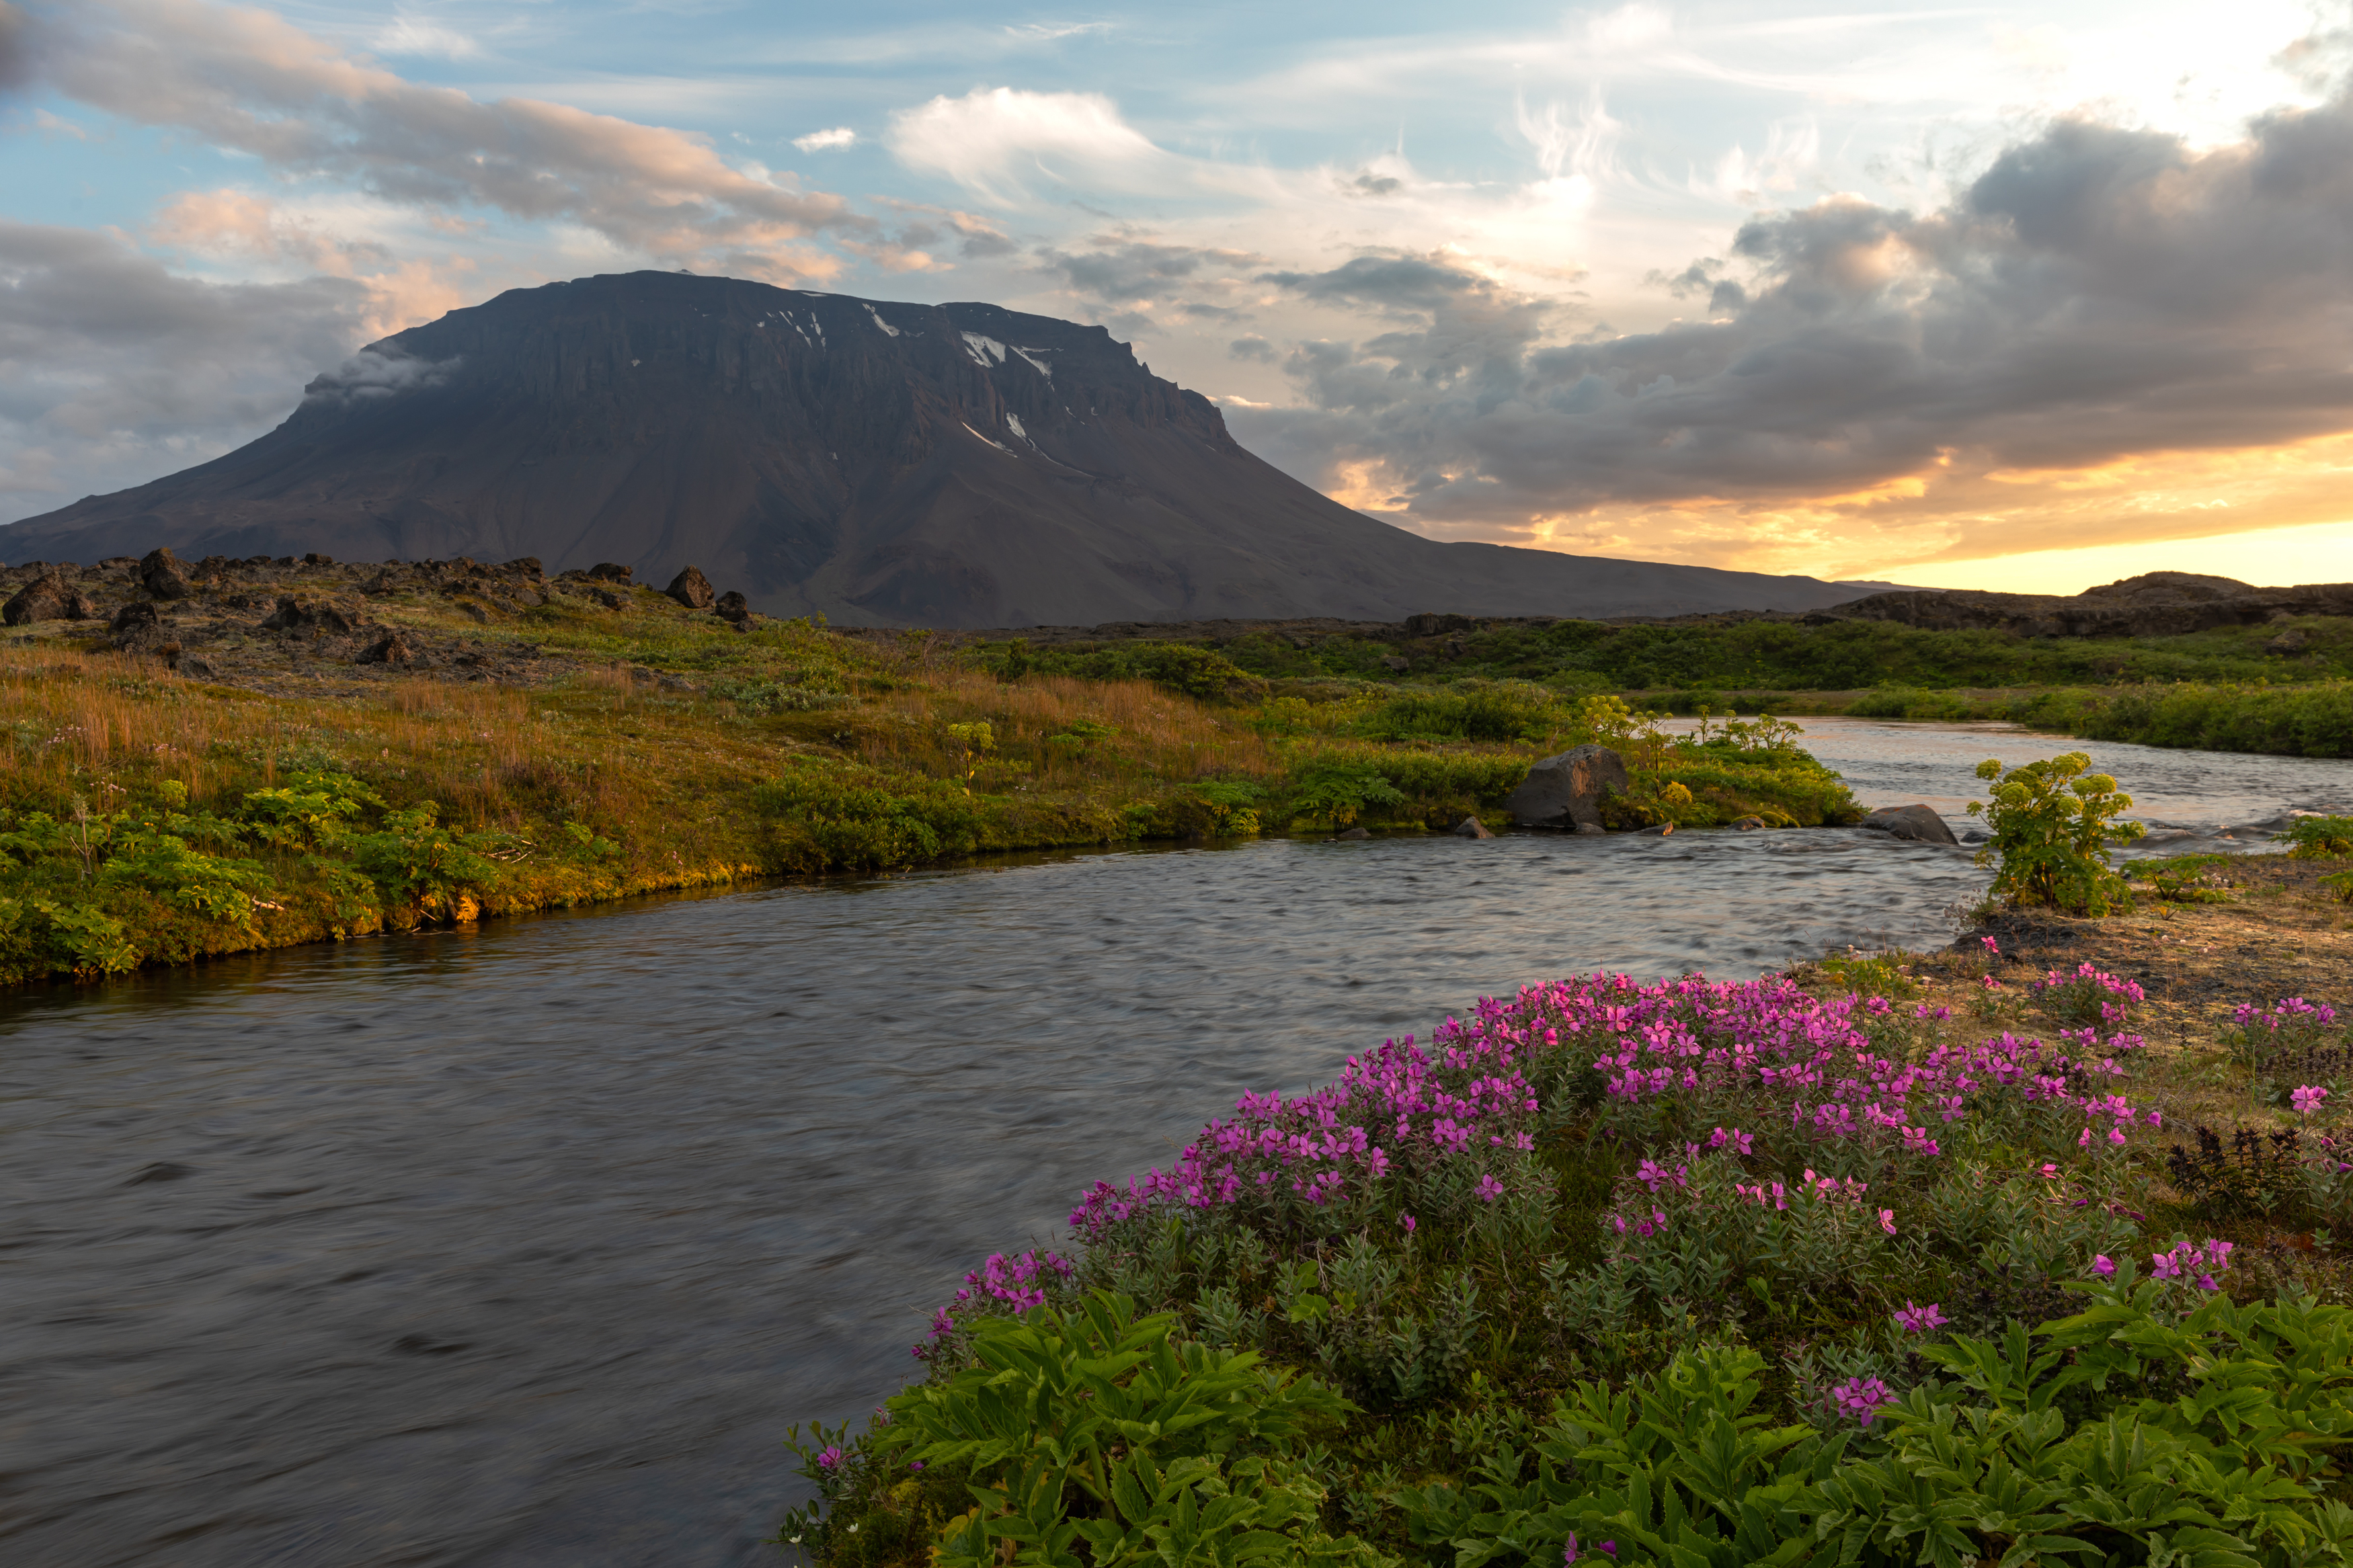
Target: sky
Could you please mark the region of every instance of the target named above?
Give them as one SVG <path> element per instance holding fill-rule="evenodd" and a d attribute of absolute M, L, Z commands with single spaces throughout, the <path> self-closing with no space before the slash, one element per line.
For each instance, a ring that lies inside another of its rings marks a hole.
<path fill-rule="evenodd" d="M 664 0 L 227 6 L 199 0 L 0 0 L 0 519 L 19 519 L 182 468 L 254 439 L 364 343 L 514 287 L 635 268 L 686 268 L 891 300 L 981 300 L 1108 327 L 1156 372 L 1214 398 L 1246 447 L 1343 502 L 1426 536 L 1822 577 L 2066 594 L 2145 570 L 2200 570 L 2265 584 L 2353 580 L 2353 0 L 2040 0 L 2040 4 L 1165 5 L 1037 10 L 891 0 L 851 6 Z"/>

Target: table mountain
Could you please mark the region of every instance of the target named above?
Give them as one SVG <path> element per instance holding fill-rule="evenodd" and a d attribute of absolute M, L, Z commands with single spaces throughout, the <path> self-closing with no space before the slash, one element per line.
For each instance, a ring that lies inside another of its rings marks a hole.
<path fill-rule="evenodd" d="M 1817 609 L 1878 587 L 1427 540 L 1341 506 L 1241 448 L 1208 400 L 1154 375 L 1104 330 L 978 303 L 903 305 L 685 274 L 633 272 L 515 290 L 378 342 L 312 384 L 279 428 L 223 458 L 137 488 L 84 500 L 0 531 L 0 556 L 89 561 L 169 545 L 185 557 L 322 554 L 347 559 L 538 558 L 552 571 L 614 561 L 657 583 L 690 563 L 772 615 L 822 611 L 839 622 L 950 627 L 1310 615 L 1389 620 L 1420 610 L 1489 615 L 1657 615 L 1722 609 Z"/>

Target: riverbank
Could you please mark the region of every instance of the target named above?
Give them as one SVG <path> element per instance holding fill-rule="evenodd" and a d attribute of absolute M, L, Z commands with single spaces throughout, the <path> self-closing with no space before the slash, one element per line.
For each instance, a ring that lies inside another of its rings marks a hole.
<path fill-rule="evenodd" d="M 1668 738 L 1614 702 L 1541 689 L 1314 701 L 1280 696 L 1225 660 L 1199 653 L 1097 676 L 981 668 L 931 636 L 852 637 L 804 623 L 728 619 L 617 579 L 540 579 L 532 568 L 375 569 L 272 563 L 223 566 L 158 602 L 119 566 L 96 584 L 121 599 L 79 620 L 43 620 L 0 643 L 0 731 L 12 760 L 0 791 L 0 983 L 141 966 L 748 879 L 942 863 L 985 852 L 1269 833 L 1430 832 L 1476 817 L 1504 826 L 1503 801 L 1537 757 L 1592 739 L 1624 748 L 1635 787 L 1608 809 L 1611 826 L 1816 826 L 1860 817 L 1846 787 L 1770 727 Z"/>
<path fill-rule="evenodd" d="M 1468 1548 L 1512 1565 L 1573 1561 L 1800 1561 L 1822 1518 L 1909 1561 L 1919 1519 L 1945 1514 L 1956 1559 L 1997 1558 L 2019 1542 L 1970 1468 L 1928 1463 L 1961 1430 L 2039 1479 L 2042 1548 L 2224 1541 L 2270 1549 L 2330 1527 L 2348 1380 L 2353 1267 L 2330 1234 L 2353 1215 L 2335 1145 L 2345 1134 L 2353 916 L 2327 881 L 2346 861 L 2146 862 L 2135 913 L 2094 921 L 2008 912 L 1936 954 L 1840 954 L 1746 984 L 1579 977 L 1482 1002 L 1435 1031 L 1355 1055 L 1339 1082 L 1302 1095 L 1248 1095 L 1166 1169 L 1094 1187 L 1053 1249 L 996 1256 L 974 1271 L 915 1350 L 928 1372 L 867 1429 L 820 1429 L 798 1445 L 820 1502 L 788 1520 L 786 1536 L 825 1566 L 977 1563 L 1051 1520 L 1101 1549 L 1182 1505 L 1192 1464 L 1271 1527 L 1312 1558 L 1444 1568 Z M 1087 1412 L 1206 1392 L 1238 1352 L 1266 1359 L 1240 1402 L 1258 1423 L 1209 1444 L 1131 1433 L 1125 1461 L 1169 1478 L 1166 1493 L 1088 1485 Z M 1034 1387 L 1018 1430 L 1078 1447 L 1080 1466 L 1040 1480 L 984 1392 L 992 1378 Z M 1146 1374 L 1093 1373 L 1072 1400 L 1051 1367 L 1124 1344 L 1147 1350 Z M 2269 1488 L 2282 1505 L 2258 1521 L 2228 1500 L 2241 1482 Z M 2178 1394 L 2192 1383 L 2240 1390 L 2231 1416 Z M 2119 1483 L 2136 1489 L 2132 1518 L 2084 1499 Z M 1882 1504 L 1889 1476 L 1910 1478 L 1903 1509 Z M 2031 1360 L 2033 1339 L 2073 1356 Z"/>

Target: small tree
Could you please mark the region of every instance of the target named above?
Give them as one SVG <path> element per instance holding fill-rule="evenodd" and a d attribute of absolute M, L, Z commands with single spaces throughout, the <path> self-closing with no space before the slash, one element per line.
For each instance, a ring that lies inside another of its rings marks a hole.
<path fill-rule="evenodd" d="M 2006 773 L 1999 760 L 1988 759 L 1975 770 L 1980 778 L 1995 782 L 1989 802 L 1969 802 L 1968 812 L 1986 817 L 1991 837 L 1976 858 L 1979 866 L 2000 862 L 1991 894 L 2017 905 L 2046 905 L 2085 915 L 2102 915 L 2128 901 L 2124 881 L 2110 867 L 2109 844 L 2136 840 L 2147 831 L 2140 822 L 2116 820 L 2134 803 L 2111 775 L 2086 773 L 2091 760 L 2085 753 L 2073 752 L 2024 764 Z"/>

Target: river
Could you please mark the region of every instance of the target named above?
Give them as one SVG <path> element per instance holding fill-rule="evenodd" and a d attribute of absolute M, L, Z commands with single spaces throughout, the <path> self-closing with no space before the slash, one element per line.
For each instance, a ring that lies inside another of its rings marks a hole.
<path fill-rule="evenodd" d="M 996 1247 L 1049 1237 L 1082 1185 L 1157 1160 L 1244 1088 L 1304 1087 L 1331 1077 L 1345 1054 L 1533 979 L 1595 969 L 1747 976 L 1840 943 L 1931 945 L 1984 879 L 1965 853 L 1850 830 L 1667 837 L 1307 840 L 1013 858 L 974 868 L 670 900 L 248 957 L 0 998 L 0 1271 L 10 1331 L 0 1345 L 0 1559 L 35 1568 L 113 1564 L 727 1564 L 776 1560 L 758 1541 L 797 1491 L 778 1443 L 786 1422 L 863 1411 L 915 1368 L 905 1351 L 962 1270 Z M 1968 727 L 1810 721 L 1810 740 L 1867 801 L 1963 798 L 1978 755 L 2044 755 L 2066 743 Z M 2174 782 L 2148 794 L 2195 843 L 2293 809 L 2353 809 L 2353 764 L 2150 752 Z"/>

